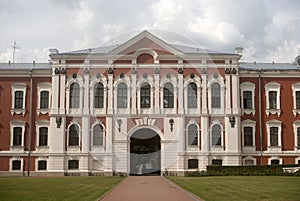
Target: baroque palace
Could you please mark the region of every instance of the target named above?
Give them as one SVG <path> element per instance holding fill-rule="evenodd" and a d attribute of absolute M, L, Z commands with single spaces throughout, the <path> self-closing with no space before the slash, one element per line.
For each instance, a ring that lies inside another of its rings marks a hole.
<path fill-rule="evenodd" d="M 162 174 L 166 172 L 184 176 L 184 171 L 205 170 L 207 165 L 235 166 L 239 165 L 300 164 L 300 56 L 289 63 L 249 63 L 241 62 L 242 48 L 236 48 L 234 53 L 222 53 L 204 50 L 199 48 L 170 44 L 147 31 L 143 31 L 123 44 L 61 53 L 56 49 L 50 49 L 50 63 L 0 63 L 0 175 L 71 175 Z"/>

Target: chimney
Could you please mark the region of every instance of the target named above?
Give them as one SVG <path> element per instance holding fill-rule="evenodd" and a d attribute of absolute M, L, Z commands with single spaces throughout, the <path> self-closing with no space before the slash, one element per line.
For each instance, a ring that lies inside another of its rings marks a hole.
<path fill-rule="evenodd" d="M 235 51 L 235 55 L 236 54 L 242 55 L 243 51 L 243 48 L 241 47 L 236 47 L 234 53 Z"/>

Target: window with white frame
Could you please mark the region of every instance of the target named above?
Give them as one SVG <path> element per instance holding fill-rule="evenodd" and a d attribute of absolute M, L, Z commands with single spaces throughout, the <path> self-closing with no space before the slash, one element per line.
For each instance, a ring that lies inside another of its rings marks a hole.
<path fill-rule="evenodd" d="M 198 103 L 197 96 L 197 85 L 194 83 L 189 83 L 188 86 L 188 108 L 197 108 L 197 101 Z"/>
<path fill-rule="evenodd" d="M 79 160 L 68 160 L 68 169 L 70 170 L 74 170 L 79 169 Z"/>
<path fill-rule="evenodd" d="M 39 83 L 38 86 L 38 106 L 37 113 L 40 114 L 40 113 L 44 114 L 49 113 L 50 106 L 51 92 L 51 84 L 49 83 Z"/>
<path fill-rule="evenodd" d="M 140 108 L 150 108 L 151 104 L 151 89 L 150 84 L 146 83 L 143 83 L 140 90 Z"/>
<path fill-rule="evenodd" d="M 23 171 L 23 159 L 19 157 L 14 157 L 10 159 L 10 171 L 14 171 L 19 172 Z"/>
<path fill-rule="evenodd" d="M 300 151 L 300 121 L 298 120 L 297 122 L 296 120 L 293 124 L 294 130 L 294 143 L 295 151 Z"/>
<path fill-rule="evenodd" d="M 248 119 L 242 121 L 242 126 L 241 130 L 242 134 L 243 150 L 246 151 L 255 151 L 255 138 L 256 122 L 252 120 Z"/>
<path fill-rule="evenodd" d="M 92 145 L 95 146 L 103 146 L 104 142 L 104 129 L 102 125 L 98 123 L 93 126 L 92 141 Z"/>
<path fill-rule="evenodd" d="M 255 84 L 250 82 L 244 82 L 240 84 L 241 94 L 241 108 L 243 113 L 247 114 L 251 114 L 255 115 Z"/>
<path fill-rule="evenodd" d="M 50 122 L 46 120 L 40 120 L 36 122 L 36 126 L 37 140 L 37 145 L 39 148 L 48 146 L 48 140 L 49 132 L 48 134 L 49 130 Z"/>
<path fill-rule="evenodd" d="M 214 108 L 221 108 L 221 87 L 219 83 L 213 83 L 211 87 L 211 107 Z"/>
<path fill-rule="evenodd" d="M 24 147 L 24 141 L 25 127 L 26 123 L 21 121 L 16 120 L 18 121 L 13 121 L 10 123 L 11 129 L 11 146 L 12 148 L 17 147 Z"/>
<path fill-rule="evenodd" d="M 211 131 L 212 135 L 211 133 L 211 138 L 212 146 L 221 146 L 222 144 L 222 127 L 220 125 L 216 124 L 212 126 Z"/>
<path fill-rule="evenodd" d="M 163 88 L 163 104 L 164 108 L 174 108 L 174 88 L 172 83 L 169 82 L 165 84 Z"/>
<path fill-rule="evenodd" d="M 47 170 L 47 161 L 45 160 L 38 160 L 38 165 L 37 169 L 40 171 L 45 170 Z"/>
<path fill-rule="evenodd" d="M 13 115 L 14 113 L 18 114 L 22 114 L 25 115 L 26 109 L 26 87 L 27 87 L 25 83 L 15 83 L 13 84 L 12 85 L 12 105 L 11 114 Z"/>
<path fill-rule="evenodd" d="M 197 159 L 188 159 L 188 169 L 198 169 L 199 164 L 199 160 Z"/>
<path fill-rule="evenodd" d="M 300 82 L 297 83 L 292 85 L 293 99 L 293 112 L 294 116 L 297 116 L 295 115 L 300 114 Z"/>
<path fill-rule="evenodd" d="M 243 165 L 247 166 L 256 165 L 256 159 L 254 157 L 248 156 L 244 158 L 243 159 Z"/>
<path fill-rule="evenodd" d="M 271 120 L 267 122 L 267 126 L 268 140 L 268 145 L 269 151 L 281 151 L 281 121 L 275 120 Z"/>
<path fill-rule="evenodd" d="M 79 146 L 79 126 L 77 124 L 74 124 L 70 125 L 69 129 L 68 142 L 68 146 Z"/>
<path fill-rule="evenodd" d="M 282 158 L 280 158 L 276 156 L 268 158 L 268 164 L 271 165 L 278 165 L 282 164 Z"/>
<path fill-rule="evenodd" d="M 119 84 L 117 88 L 117 108 L 127 108 L 128 106 L 128 89 L 127 84 L 126 84 L 123 82 Z"/>
<path fill-rule="evenodd" d="M 100 82 L 99 82 L 95 84 L 94 89 L 94 108 L 103 108 L 104 106 L 104 87 L 102 83 Z"/>
<path fill-rule="evenodd" d="M 268 117 L 271 114 L 277 114 L 279 117 L 281 113 L 280 106 L 280 84 L 274 82 L 270 82 L 265 85 L 266 99 L 266 108 L 267 106 L 266 113 Z"/>
<path fill-rule="evenodd" d="M 188 146 L 198 146 L 198 128 L 196 124 L 191 124 L 188 126 L 187 137 Z"/>
<path fill-rule="evenodd" d="M 69 105 L 69 108 L 79 108 L 80 106 L 80 85 L 77 83 L 75 82 L 71 84 L 70 87 Z"/>

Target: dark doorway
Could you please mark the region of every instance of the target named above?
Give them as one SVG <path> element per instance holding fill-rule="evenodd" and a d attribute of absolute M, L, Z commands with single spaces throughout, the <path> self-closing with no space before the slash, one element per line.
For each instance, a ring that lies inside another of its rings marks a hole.
<path fill-rule="evenodd" d="M 158 134 L 154 131 L 150 129 L 145 128 L 139 130 L 132 134 L 130 141 L 130 175 L 160 175 L 161 171 L 161 147 L 160 138 Z"/>

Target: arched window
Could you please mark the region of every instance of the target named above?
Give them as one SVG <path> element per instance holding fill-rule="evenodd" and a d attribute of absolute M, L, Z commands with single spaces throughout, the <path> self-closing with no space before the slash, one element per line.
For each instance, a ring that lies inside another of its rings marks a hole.
<path fill-rule="evenodd" d="M 188 86 L 188 108 L 197 108 L 197 85 L 194 83 L 190 83 Z"/>
<path fill-rule="evenodd" d="M 212 128 L 212 146 L 220 146 L 222 145 L 221 140 L 222 139 L 221 136 L 221 126 L 219 125 L 214 125 Z"/>
<path fill-rule="evenodd" d="M 95 84 L 94 89 L 94 108 L 103 108 L 104 98 L 104 87 L 102 83 L 100 82 L 99 82 Z"/>
<path fill-rule="evenodd" d="M 93 131 L 93 146 L 103 146 L 103 130 L 104 130 L 102 125 L 100 124 L 96 124 L 95 126 L 94 124 Z"/>
<path fill-rule="evenodd" d="M 191 146 L 197 146 L 198 144 L 198 130 L 196 125 L 194 124 L 192 124 L 188 126 L 188 145 Z"/>
<path fill-rule="evenodd" d="M 214 108 L 221 108 L 221 97 L 220 84 L 216 83 L 213 83 L 211 87 L 211 95 L 212 97 L 211 102 L 212 100 L 211 104 L 211 107 Z"/>
<path fill-rule="evenodd" d="M 72 83 L 70 87 L 70 103 L 69 101 L 70 108 L 79 108 L 80 98 L 80 87 L 78 83 Z"/>
<path fill-rule="evenodd" d="M 174 108 L 174 92 L 173 85 L 171 83 L 167 83 L 164 85 L 163 94 L 163 102 L 164 108 Z"/>
<path fill-rule="evenodd" d="M 127 98 L 127 85 L 123 82 L 119 84 L 117 90 L 117 108 L 127 108 L 128 101 Z"/>
<path fill-rule="evenodd" d="M 140 94 L 140 107 L 143 108 L 150 108 L 151 100 L 150 85 L 148 83 L 144 83 L 141 87 Z"/>
<path fill-rule="evenodd" d="M 74 124 L 70 126 L 69 129 L 69 146 L 78 146 L 79 144 L 79 126 L 75 124 Z"/>

